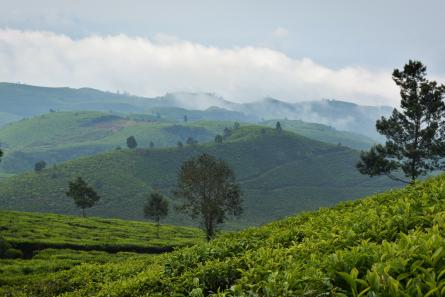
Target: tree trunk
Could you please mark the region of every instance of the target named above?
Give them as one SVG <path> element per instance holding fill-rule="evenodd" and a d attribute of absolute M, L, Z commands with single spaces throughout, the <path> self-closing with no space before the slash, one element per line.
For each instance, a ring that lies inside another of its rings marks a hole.
<path fill-rule="evenodd" d="M 160 238 L 160 231 L 159 233 L 160 225 L 160 221 L 158 218 L 157 223 L 157 238 Z"/>

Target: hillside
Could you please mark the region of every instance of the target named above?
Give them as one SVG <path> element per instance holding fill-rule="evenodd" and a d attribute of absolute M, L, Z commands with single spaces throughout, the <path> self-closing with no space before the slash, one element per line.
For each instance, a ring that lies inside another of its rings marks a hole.
<path fill-rule="evenodd" d="M 221 132 L 225 126 L 231 126 L 234 122 L 209 122 L 203 121 L 187 123 L 178 123 L 142 114 L 124 115 L 90 111 L 82 112 L 54 112 L 12 123 L 0 129 L 0 141 L 6 153 L 0 167 L 5 172 L 15 173 L 33 169 L 34 164 L 39 160 L 43 160 L 50 164 L 58 163 L 64 161 L 101 152 L 112 150 L 118 147 L 126 147 L 126 138 L 132 135 L 135 136 L 140 147 L 149 147 L 150 142 L 154 143 L 156 147 L 176 146 L 178 141 L 185 143 L 188 137 L 192 137 L 200 142 L 212 140 L 216 134 Z"/>
<path fill-rule="evenodd" d="M 241 219 L 231 222 L 232 225 L 240 226 L 261 224 L 296 212 L 315 209 L 321 206 L 331 205 L 341 200 L 357 198 L 364 195 L 375 193 L 397 185 L 383 178 L 372 179 L 359 174 L 355 168 L 359 153 L 344 146 L 332 145 L 312 140 L 289 132 L 278 133 L 273 129 L 262 128 L 257 126 L 247 126 L 232 131 L 232 135 L 222 144 L 213 143 L 182 148 L 119 150 L 69 161 L 47 169 L 39 173 L 30 172 L 3 179 L 0 183 L 0 204 L 4 209 L 28 211 L 54 212 L 64 214 L 78 214 L 72 202 L 65 195 L 68 182 L 78 176 L 82 176 L 95 187 L 102 198 L 97 206 L 91 209 L 90 213 L 94 215 L 136 219 L 141 219 L 141 210 L 147 193 L 153 189 L 157 189 L 169 196 L 176 182 L 176 172 L 183 161 L 204 152 L 209 153 L 225 160 L 233 167 L 243 192 L 245 212 Z M 168 223 L 183 224 L 189 222 L 175 212 L 166 219 Z"/>
<path fill-rule="evenodd" d="M 238 233 L 224 234 L 209 243 L 204 243 L 155 258 L 140 258 L 102 264 L 84 264 L 62 272 L 55 272 L 48 276 L 33 279 L 25 284 L 0 289 L 13 296 L 90 296 L 125 297 L 148 296 L 401 296 L 443 296 L 445 292 L 445 249 L 445 175 L 399 190 L 387 192 L 353 202 L 343 202 L 334 207 L 301 214 L 257 228 L 251 228 Z"/>
<path fill-rule="evenodd" d="M 49 165 L 114 149 L 118 147 L 126 147 L 126 138 L 131 135 L 135 136 L 140 147 L 149 147 L 150 142 L 154 143 L 156 147 L 175 147 L 178 141 L 185 143 L 188 137 L 192 137 L 200 142 L 213 141 L 216 134 L 222 134 L 224 127 L 232 127 L 236 119 L 217 108 L 212 108 L 206 111 L 196 111 L 177 108 L 157 108 L 152 110 L 153 114 L 131 114 L 109 113 L 91 111 L 73 112 L 53 112 L 12 123 L 0 129 L 0 143 L 6 154 L 0 166 L 0 170 L 5 173 L 17 173 L 33 169 L 35 162 L 43 160 Z M 341 143 L 354 149 L 366 149 L 374 142 L 370 139 L 364 136 L 343 131 L 338 131 L 325 125 L 293 121 L 282 120 L 283 128 L 309 138 L 334 144 Z M 274 127 L 276 121 L 268 121 L 261 124 Z M 206 121 L 206 118 L 231 119 L 234 121 L 220 120 Z M 184 114 L 189 118 L 187 124 L 183 120 Z"/>
<path fill-rule="evenodd" d="M 89 110 L 106 112 L 137 113 L 151 114 L 155 109 L 160 108 L 172 109 L 172 113 L 181 109 L 193 110 L 196 115 L 206 120 L 233 120 L 256 123 L 261 119 L 269 120 L 287 118 L 293 120 L 302 120 L 306 122 L 314 122 L 334 127 L 339 130 L 343 130 L 362 134 L 372 138 L 380 138 L 375 129 L 375 121 L 382 116 L 387 116 L 392 112 L 392 108 L 388 106 L 364 106 L 338 100 L 300 101 L 305 98 L 283 98 L 284 100 L 268 98 L 246 103 L 236 103 L 211 93 L 168 93 L 163 96 L 148 98 L 119 93 L 106 92 L 90 88 L 51 88 L 9 83 L 0 83 L 0 102 L 2 102 L 2 112 L 12 116 L 22 118 L 47 113 L 50 109 L 58 111 L 76 111 Z M 214 107 L 219 108 L 219 112 L 215 112 Z M 0 113 L 0 124 L 3 117 Z M 6 117 L 4 121 L 9 121 Z"/>
<path fill-rule="evenodd" d="M 203 241 L 203 235 L 201 231 L 195 228 L 161 225 L 159 239 L 157 236 L 156 227 L 153 223 L 89 217 L 67 216 L 53 214 L 0 211 L 0 296 L 4 296 L 2 288 L 24 284 L 49 276 L 53 273 L 69 270 L 78 265 L 89 263 L 90 264 L 118 263 L 125 260 L 142 259 L 146 261 L 156 254 L 171 251 L 180 247 L 189 246 Z M 6 257 L 2 260 L 2 250 L 5 244 L 4 239 L 10 247 Z"/>
<path fill-rule="evenodd" d="M 312 139 L 333 144 L 339 144 L 360 150 L 368 150 L 376 141 L 366 136 L 350 132 L 338 130 L 332 127 L 321 124 L 304 122 L 300 120 L 285 120 L 270 120 L 261 122 L 261 124 L 270 127 L 275 127 L 277 121 L 279 121 L 283 129 Z"/>

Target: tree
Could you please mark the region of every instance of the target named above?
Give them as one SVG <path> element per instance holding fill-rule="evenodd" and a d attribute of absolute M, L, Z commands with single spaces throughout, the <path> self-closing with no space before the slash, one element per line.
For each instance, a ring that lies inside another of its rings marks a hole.
<path fill-rule="evenodd" d="M 277 121 L 276 126 L 276 130 L 279 134 L 280 133 L 282 132 L 282 128 L 280 123 L 281 122 Z"/>
<path fill-rule="evenodd" d="M 150 148 L 154 148 L 154 142 L 152 141 L 150 141 L 149 146 Z"/>
<path fill-rule="evenodd" d="M 194 145 L 198 143 L 199 142 L 192 137 L 188 137 L 187 141 L 185 142 L 189 145 Z"/>
<path fill-rule="evenodd" d="M 233 128 L 235 129 L 239 129 L 240 127 L 240 123 L 239 122 L 235 122 Z"/>
<path fill-rule="evenodd" d="M 379 144 L 375 145 L 367 152 L 363 151 L 357 166 L 360 173 L 371 176 L 385 175 L 392 179 L 406 183 L 414 182 L 419 177 L 437 169 L 444 169 L 445 145 L 445 126 L 444 119 L 445 105 L 443 101 L 445 90 L 445 86 L 426 79 L 426 67 L 420 62 L 411 60 L 404 67 L 403 71 L 395 69 L 393 73 L 393 80 L 400 89 L 401 102 L 400 110 L 394 109 L 392 115 L 387 118 L 383 117 L 375 123 L 378 132 L 386 137 L 385 145 Z M 397 176 L 394 172 L 403 173 L 407 180 Z"/>
<path fill-rule="evenodd" d="M 66 193 L 67 196 L 72 198 L 77 207 L 82 209 L 82 214 L 85 218 L 85 209 L 93 207 L 99 200 L 100 198 L 93 188 L 88 185 L 81 177 L 77 177 L 77 179 L 73 181 L 69 182 L 69 189 Z"/>
<path fill-rule="evenodd" d="M 160 220 L 164 218 L 168 215 L 169 207 L 168 201 L 164 198 L 162 194 L 155 192 L 150 194 L 144 207 L 144 216 L 155 221 L 157 225 L 157 236 L 159 239 L 159 236 Z"/>
<path fill-rule="evenodd" d="M 188 119 L 187 115 L 184 115 L 183 121 L 186 123 L 187 123 Z"/>
<path fill-rule="evenodd" d="M 134 136 L 129 136 L 131 137 L 128 137 L 126 141 L 127 143 L 127 147 L 131 149 L 133 149 L 137 147 L 137 145 L 138 145 L 136 140 Z"/>
<path fill-rule="evenodd" d="M 222 136 L 218 134 L 218 135 L 215 136 L 215 143 L 221 144 L 223 141 L 223 137 Z"/>
<path fill-rule="evenodd" d="M 178 173 L 178 181 L 177 188 L 174 192 L 175 197 L 185 200 L 185 203 L 178 209 L 190 215 L 192 219 L 200 219 L 205 232 L 207 240 L 213 238 L 216 232 L 217 225 L 223 223 L 226 218 L 227 213 L 236 216 L 240 215 L 242 211 L 241 202 L 242 204 L 240 187 L 236 181 L 234 173 L 226 162 L 207 154 L 202 154 L 183 163 Z"/>
<path fill-rule="evenodd" d="M 177 142 L 177 147 L 179 148 L 183 148 L 183 143 L 180 141 Z"/>
<path fill-rule="evenodd" d="M 46 162 L 42 160 L 37 162 L 36 161 L 34 168 L 35 172 L 39 173 L 40 172 L 44 169 L 46 168 Z"/>
<path fill-rule="evenodd" d="M 230 137 L 231 133 L 232 134 L 230 129 L 226 127 L 225 127 L 223 131 L 223 138 L 225 139 L 229 137 Z"/>

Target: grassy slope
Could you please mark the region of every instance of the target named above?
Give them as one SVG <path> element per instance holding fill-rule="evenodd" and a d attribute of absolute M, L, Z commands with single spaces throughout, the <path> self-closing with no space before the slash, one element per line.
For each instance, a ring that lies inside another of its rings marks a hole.
<path fill-rule="evenodd" d="M 147 259 L 130 259 L 117 263 L 85 264 L 63 272 L 56 272 L 47 277 L 35 279 L 26 286 L 7 287 L 2 290 L 16 296 L 36 295 L 43 296 L 93 296 L 122 297 L 145 296 L 433 296 L 443 296 L 445 292 L 445 176 L 441 175 L 422 183 L 399 190 L 387 192 L 353 202 L 342 203 L 334 207 L 298 215 L 257 228 L 252 228 L 239 233 L 225 234 L 209 243 L 201 244 L 158 257 Z"/>
<path fill-rule="evenodd" d="M 343 145 L 353 148 L 363 150 L 369 149 L 375 142 L 375 140 L 359 134 L 351 132 L 337 130 L 329 126 L 321 124 L 304 122 L 299 120 L 279 120 L 283 129 L 317 140 L 324 142 L 335 144 L 341 143 Z M 271 127 L 275 127 L 277 120 L 270 120 L 260 123 L 263 125 Z"/>
<path fill-rule="evenodd" d="M 274 130 L 268 129 L 266 134 L 260 133 L 261 127 L 251 126 L 234 131 L 233 135 L 222 145 L 209 144 L 192 147 L 147 150 L 143 149 L 115 151 L 63 163 L 39 173 L 30 172 L 5 179 L 0 183 L 0 203 L 4 209 L 31 211 L 45 211 L 69 214 L 77 213 L 71 200 L 65 197 L 68 181 L 80 175 L 96 188 L 101 197 L 99 204 L 90 210 L 90 214 L 125 218 L 140 219 L 146 193 L 153 189 L 159 189 L 169 196 L 176 181 L 176 172 L 183 161 L 193 156 L 206 152 L 227 160 L 234 169 L 243 191 L 246 211 L 242 218 L 232 223 L 236 225 L 246 225 L 259 224 L 300 211 L 315 209 L 321 206 L 331 205 L 341 200 L 350 199 L 377 192 L 395 185 L 384 179 L 370 179 L 359 174 L 354 167 L 359 153 L 348 148 L 318 142 L 290 133 L 277 134 Z M 170 223 L 183 224 L 189 222 L 175 212 L 165 220 Z"/>
<path fill-rule="evenodd" d="M 186 125 L 167 122 L 161 120 L 153 121 L 137 115 L 126 117 L 98 112 L 56 112 L 20 121 L 9 125 L 0 130 L 0 138 L 2 145 L 6 150 L 6 155 L 1 166 L 6 172 L 13 172 L 31 170 L 36 161 L 43 160 L 50 164 L 114 149 L 119 146 L 126 147 L 126 138 L 131 135 L 135 136 L 140 147 L 148 147 L 152 140 L 157 147 L 175 146 L 178 141 L 185 142 L 189 135 L 200 141 L 211 140 L 226 127 L 234 124 L 230 122 L 212 122 L 202 121 L 190 123 Z"/>
<path fill-rule="evenodd" d="M 192 121 L 206 116 L 216 118 L 217 111 L 211 109 L 207 111 L 193 111 L 159 108 L 162 118 L 147 114 L 122 115 L 99 112 L 60 112 L 50 113 L 12 123 L 0 129 L 0 136 L 1 146 L 8 151 L 0 167 L 4 173 L 16 173 L 31 170 L 37 161 L 44 160 L 49 164 L 53 164 L 72 159 L 111 150 L 119 146 L 126 147 L 126 138 L 131 135 L 135 135 L 140 147 L 148 147 L 152 140 L 156 147 L 171 147 L 176 145 L 177 141 L 185 142 L 190 135 L 201 142 L 212 141 L 216 134 L 222 134 L 224 127 L 233 127 L 233 121 L 218 121 L 200 120 Z M 368 148 L 373 142 L 364 136 L 347 132 L 333 130 L 327 126 L 297 121 L 282 121 L 284 128 L 301 135 L 317 140 L 335 144 L 341 143 L 352 148 L 361 149 Z M 183 123 L 181 117 L 188 112 L 189 118 L 189 123 Z M 265 125 L 274 126 L 276 121 L 266 121 Z"/>
<path fill-rule="evenodd" d="M 177 246 L 189 245 L 199 242 L 199 238 L 202 238 L 202 233 L 196 228 L 164 225 L 160 226 L 160 238 L 156 238 L 156 226 L 152 223 L 92 217 L 65 216 L 56 214 L 38 213 L 31 213 L 0 210 L 0 235 L 14 246 L 18 247 L 29 244 L 46 248 L 54 248 L 62 246 L 78 246 L 82 249 L 109 250 L 115 251 L 129 249 L 133 247 L 138 248 Z"/>

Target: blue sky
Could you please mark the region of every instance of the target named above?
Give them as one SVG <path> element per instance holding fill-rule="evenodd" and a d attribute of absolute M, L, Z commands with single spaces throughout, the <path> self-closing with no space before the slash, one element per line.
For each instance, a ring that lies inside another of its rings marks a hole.
<path fill-rule="evenodd" d="M 445 1 L 379 1 L 134 1 L 30 1 L 16 0 L 12 1 L 0 1 L 0 63 L 9 63 L 0 73 L 0 80 L 13 81 L 52 85 L 90 86 L 112 90 L 121 89 L 143 95 L 155 95 L 170 91 L 212 91 L 239 101 L 248 101 L 267 96 L 283 97 L 287 101 L 314 100 L 320 97 L 339 97 L 366 104 L 395 104 L 397 92 L 391 85 L 390 76 L 392 69 L 400 67 L 411 58 L 425 62 L 432 77 L 441 80 L 445 75 L 445 40 L 443 33 L 445 14 Z M 150 55 L 153 61 L 146 57 L 142 48 L 132 54 L 132 59 L 124 59 L 111 68 L 101 54 L 111 47 L 121 48 L 121 55 L 118 51 L 103 53 L 110 59 L 116 60 L 141 42 L 146 42 L 147 46 L 156 47 Z M 118 72 L 121 66 L 126 78 L 116 74 L 98 79 L 83 73 L 81 67 L 71 64 L 95 60 L 95 75 L 107 76 L 108 71 Z M 53 71 L 60 71 L 62 75 L 39 75 L 38 70 L 45 63 Z M 35 57 L 35 68 L 27 69 L 28 50 L 41 53 Z M 181 57 L 185 43 L 196 49 L 195 53 Z M 195 72 L 190 79 L 182 83 L 174 83 L 188 72 Z M 162 79 L 146 80 L 141 78 L 145 72 L 152 78 L 159 73 Z M 237 63 L 231 60 L 242 59 L 244 73 L 235 67 Z M 248 49 L 253 50 L 251 61 L 244 65 Z M 52 37 L 44 35 L 37 37 L 30 33 L 51 32 Z M 271 76 L 258 76 L 257 71 L 271 71 Z M 70 56 L 66 56 L 64 46 L 70 46 Z M 71 45 L 66 44 L 58 39 L 69 38 Z M 158 60 L 169 60 L 168 64 L 159 65 Z M 143 65 L 128 70 L 128 64 Z M 316 66 L 301 65 L 308 61 Z M 190 63 L 199 63 L 198 67 L 191 67 Z M 93 36 L 102 41 L 91 41 Z M 304 78 L 303 71 L 311 74 Z M 324 87 L 322 80 L 329 80 Z M 213 81 L 205 78 L 213 75 Z M 191 59 L 186 63 L 181 63 L 185 59 Z M 337 80 L 348 80 L 348 84 Z M 201 62 L 200 55 L 205 55 Z M 262 83 L 258 90 L 253 90 Z"/>

